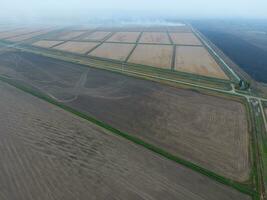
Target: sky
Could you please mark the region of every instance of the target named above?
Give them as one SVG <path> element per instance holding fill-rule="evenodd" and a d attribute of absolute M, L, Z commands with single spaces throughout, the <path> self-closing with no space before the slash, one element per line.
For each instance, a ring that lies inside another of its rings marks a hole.
<path fill-rule="evenodd" d="M 18 20 L 32 20 L 36 19 L 40 20 L 44 19 L 48 20 L 59 19 L 63 20 L 72 19 L 82 19 L 93 16 L 102 17 L 109 16 L 109 17 L 117 15 L 128 15 L 131 17 L 137 15 L 141 15 L 140 13 L 157 16 L 173 16 L 183 18 L 236 18 L 234 17 L 243 18 L 267 18 L 267 0 L 130 0 L 52 0 L 0 0 L 1 10 L 0 15 L 0 19 L 8 19 L 10 18 Z"/>

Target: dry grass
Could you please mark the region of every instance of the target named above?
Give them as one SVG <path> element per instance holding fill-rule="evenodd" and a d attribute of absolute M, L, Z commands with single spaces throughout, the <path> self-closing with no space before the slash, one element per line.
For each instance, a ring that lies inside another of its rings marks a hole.
<path fill-rule="evenodd" d="M 98 31 L 91 33 L 88 35 L 80 39 L 85 40 L 100 41 L 101 41 L 111 33 L 109 32 L 101 31 Z"/>
<path fill-rule="evenodd" d="M 130 57 L 129 62 L 138 64 L 154 66 L 155 67 L 171 69 L 172 54 L 173 48 L 170 44 L 170 46 L 166 45 L 145 45 L 139 44 L 136 48 L 133 53 Z"/>
<path fill-rule="evenodd" d="M 67 112 L 0 82 L 0 91 L 2 95 L 0 103 L 0 116 L 1 122 L 0 149 L 1 153 L 0 160 L 0 184 L 6 186 L 1 188 L 0 196 L 1 200 L 20 199 L 18 200 L 41 199 L 51 200 L 60 199 L 77 199 L 81 200 L 96 199 L 144 199 L 159 200 L 163 199 L 168 200 L 184 199 L 189 200 L 206 200 L 213 199 L 215 195 L 217 200 L 249 200 L 250 197 L 240 193 L 236 190 L 213 181 L 208 178 L 161 157 L 139 146 L 135 145 Z"/>
<path fill-rule="evenodd" d="M 32 44 L 34 46 L 42 47 L 45 48 L 49 48 L 55 45 L 62 43 L 62 41 L 45 40 L 41 40 L 39 41 L 38 41 Z"/>
<path fill-rule="evenodd" d="M 60 40 L 69 40 L 79 36 L 87 32 L 85 31 L 66 31 L 68 32 L 64 32 L 57 36 L 57 39 Z"/>
<path fill-rule="evenodd" d="M 84 54 L 93 48 L 100 43 L 94 42 L 78 42 L 70 41 L 65 43 L 64 43 L 58 46 L 54 47 L 54 49 L 65 51 L 71 52 L 75 53 Z"/>
<path fill-rule="evenodd" d="M 143 43 L 151 43 L 166 44 L 170 44 L 170 43 L 167 33 L 157 32 L 144 32 L 141 37 L 140 41 L 138 42 Z"/>
<path fill-rule="evenodd" d="M 138 37 L 140 34 L 140 32 L 119 32 L 115 33 L 112 37 L 107 40 L 107 41 L 114 42 L 136 42 Z"/>
<path fill-rule="evenodd" d="M 220 67 L 211 56 L 206 49 L 202 47 L 182 46 L 177 46 L 176 49 L 175 70 L 206 76 L 218 78 L 223 79 L 229 79 Z"/>
<path fill-rule="evenodd" d="M 126 44 L 108 43 L 104 43 L 89 54 L 91 56 L 93 56 L 105 58 L 117 60 L 124 61 L 127 57 L 134 46 L 134 44 Z"/>
<path fill-rule="evenodd" d="M 170 35 L 174 43 L 180 45 L 201 45 L 201 43 L 197 37 L 192 33 L 170 33 Z"/>

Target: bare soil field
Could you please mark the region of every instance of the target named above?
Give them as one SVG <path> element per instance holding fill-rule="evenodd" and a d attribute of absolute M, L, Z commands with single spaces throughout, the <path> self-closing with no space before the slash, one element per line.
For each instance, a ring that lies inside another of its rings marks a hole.
<path fill-rule="evenodd" d="M 65 51 L 81 54 L 84 54 L 93 48 L 100 43 L 94 42 L 79 42 L 69 41 L 65 43 L 64 43 L 53 48 L 54 49 Z"/>
<path fill-rule="evenodd" d="M 79 36 L 87 32 L 85 31 L 65 31 L 67 32 L 63 32 L 59 34 L 56 38 L 56 39 L 61 40 L 69 40 Z"/>
<path fill-rule="evenodd" d="M 133 53 L 130 57 L 128 61 L 129 62 L 137 64 L 147 65 L 155 67 L 170 69 L 171 69 L 172 54 L 173 48 L 171 45 L 146 45 L 139 44 L 136 48 Z"/>
<path fill-rule="evenodd" d="M 192 33 L 170 33 L 170 35 L 174 43 L 178 45 L 201 45 L 201 43 L 197 37 Z"/>
<path fill-rule="evenodd" d="M 211 56 L 206 49 L 202 47 L 182 46 L 177 46 L 176 49 L 175 66 L 175 70 L 206 76 L 218 78 L 223 79 L 229 79 L 227 76 L 216 62 Z"/>
<path fill-rule="evenodd" d="M 247 120 L 245 107 L 241 103 L 226 99 L 202 94 L 198 92 L 171 87 L 150 81 L 129 77 L 103 70 L 95 69 L 26 53 L 13 53 L 0 54 L 0 74 L 4 75 L 28 85 L 75 109 L 88 114 L 122 131 L 126 132 L 163 149 L 175 155 L 185 159 L 226 177 L 239 181 L 244 181 L 248 179 L 250 174 L 249 151 L 249 140 Z"/>
<path fill-rule="evenodd" d="M 62 43 L 62 41 L 45 40 L 41 40 L 39 41 L 38 41 L 32 44 L 34 46 L 42 47 L 45 48 L 49 48 L 55 45 Z"/>
<path fill-rule="evenodd" d="M 118 32 L 116 33 L 115 33 L 112 37 L 107 40 L 107 41 L 112 42 L 136 42 L 138 38 L 138 37 L 140 34 L 140 32 Z"/>
<path fill-rule="evenodd" d="M 88 35 L 80 39 L 85 40 L 100 41 L 101 41 L 111 33 L 109 32 L 101 31 L 98 31 L 91 33 Z"/>
<path fill-rule="evenodd" d="M 1 155 L 0 160 L 0 184 L 5 186 L 1 188 L 0 195 L 1 200 L 33 200 L 40 199 L 53 200 L 64 199 L 68 200 L 73 199 L 85 200 L 92 199 L 102 200 L 107 199 L 144 199 L 159 200 L 163 199 L 172 200 L 211 200 L 216 196 L 216 200 L 247 200 L 251 198 L 230 188 L 213 181 L 208 178 L 176 164 L 157 155 L 139 146 L 135 145 L 67 112 L 16 89 L 0 81 L 0 91 L 2 95 L 0 103 L 0 123 L 1 127 L 0 144 Z"/>
<path fill-rule="evenodd" d="M 170 43 L 167 33 L 157 32 L 144 32 L 141 37 L 139 43 L 151 43 L 166 44 L 170 44 Z"/>
<path fill-rule="evenodd" d="M 133 48 L 134 46 L 134 44 L 126 44 L 108 43 L 104 43 L 89 54 L 91 56 L 93 56 L 105 58 L 117 60 L 124 61 L 127 57 Z"/>

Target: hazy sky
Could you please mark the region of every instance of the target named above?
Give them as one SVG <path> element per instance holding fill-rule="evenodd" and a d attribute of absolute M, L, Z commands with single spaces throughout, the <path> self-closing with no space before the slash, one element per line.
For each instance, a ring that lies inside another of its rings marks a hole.
<path fill-rule="evenodd" d="M 127 0 L 0 0 L 1 11 L 0 14 L 0 18 L 9 17 L 20 19 L 28 18 L 29 19 L 38 18 L 40 19 L 49 16 L 53 18 L 60 17 L 62 18 L 67 17 L 71 17 L 75 18 L 89 16 L 93 11 L 97 13 L 101 16 L 106 14 L 108 9 L 109 13 L 117 13 L 118 10 L 126 12 L 131 10 L 150 11 L 145 13 L 162 14 L 169 14 L 184 18 L 213 17 L 215 18 L 222 17 L 265 18 L 267 19 L 267 0 L 131 0 L 133 1 Z M 134 15 L 132 11 L 129 15 Z"/>

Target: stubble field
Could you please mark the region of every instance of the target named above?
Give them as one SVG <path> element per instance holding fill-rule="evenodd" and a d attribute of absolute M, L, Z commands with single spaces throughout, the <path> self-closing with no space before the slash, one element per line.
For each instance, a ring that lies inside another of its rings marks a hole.
<path fill-rule="evenodd" d="M 92 49 L 100 43 L 94 42 L 78 42 L 70 41 L 65 43 L 64 43 L 54 47 L 53 49 L 57 49 L 58 50 L 71 52 L 80 54 L 84 54 L 90 50 Z"/>
<path fill-rule="evenodd" d="M 221 98 L 201 94 L 193 91 L 174 88 L 152 82 L 124 76 L 106 71 L 94 69 L 26 53 L 10 53 L 0 55 L 0 73 L 31 86 L 55 99 L 80 111 L 88 114 L 120 130 L 142 139 L 147 142 L 157 146 L 175 155 L 199 165 L 226 177 L 239 181 L 246 181 L 249 177 L 250 172 L 249 153 L 249 140 L 245 107 L 241 103 Z"/>
<path fill-rule="evenodd" d="M 87 32 L 85 31 L 65 31 L 67 32 L 63 32 L 58 35 L 57 35 L 56 39 L 61 40 L 69 40 L 77 37 L 82 35 L 83 34 Z"/>
<path fill-rule="evenodd" d="M 133 42 L 133 43 L 137 41 L 137 39 L 140 34 L 140 32 L 116 32 L 116 33 L 106 41 L 111 42 Z"/>
<path fill-rule="evenodd" d="M 148 45 L 138 44 L 128 61 L 128 62 L 138 64 L 147 65 L 156 67 L 160 68 L 171 69 L 172 55 L 173 47 L 170 45 Z"/>
<path fill-rule="evenodd" d="M 134 46 L 134 44 L 124 44 L 108 43 L 104 43 L 90 53 L 89 55 L 92 56 L 100 57 L 105 58 L 117 60 L 124 61 L 127 57 Z"/>
<path fill-rule="evenodd" d="M 165 32 L 144 32 L 141 37 L 139 42 L 142 43 L 149 43 L 166 44 L 170 44 L 170 42 L 168 36 Z"/>
<path fill-rule="evenodd" d="M 170 36 L 175 44 L 182 45 L 201 45 L 201 43 L 197 37 L 192 33 L 170 33 Z"/>
<path fill-rule="evenodd" d="M 81 38 L 81 39 L 86 41 L 87 40 L 97 41 L 101 41 L 110 34 L 110 32 L 102 31 L 96 31 L 92 33 L 90 33 L 90 34 L 86 36 Z"/>
<path fill-rule="evenodd" d="M 223 79 L 229 79 L 224 72 L 216 62 L 211 56 L 206 49 L 202 47 L 182 46 L 177 46 L 176 49 L 175 66 L 175 70 L 176 70 L 189 73 L 197 74 L 199 75 L 213 77 Z"/>
<path fill-rule="evenodd" d="M 38 41 L 33 43 L 33 44 L 31 45 L 40 47 L 45 48 L 49 48 L 55 45 L 62 43 L 62 41 L 45 40 L 40 40 Z"/>

